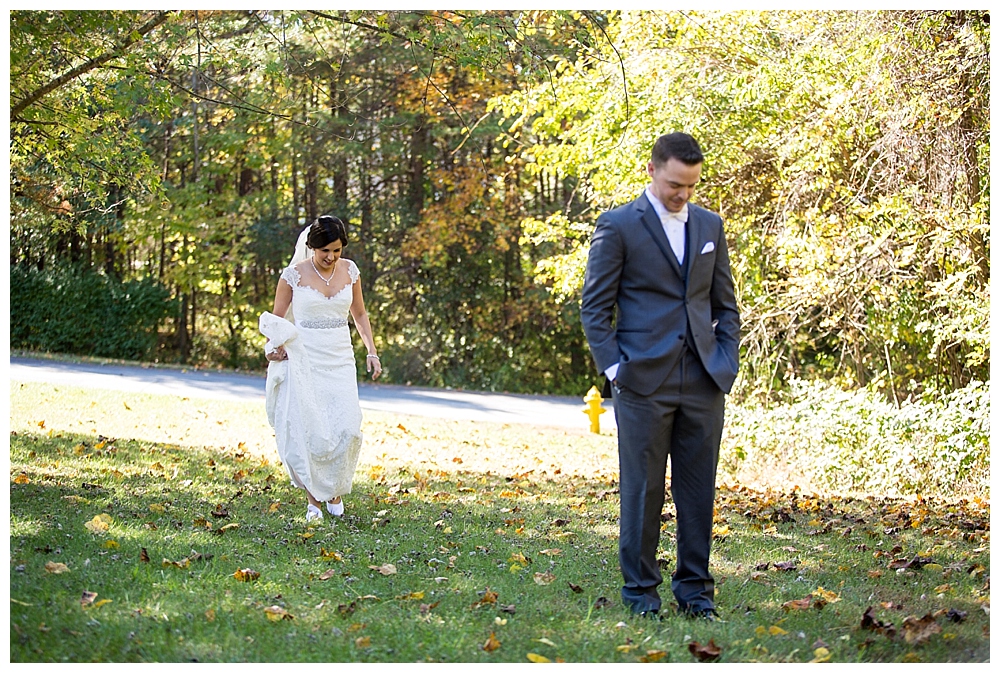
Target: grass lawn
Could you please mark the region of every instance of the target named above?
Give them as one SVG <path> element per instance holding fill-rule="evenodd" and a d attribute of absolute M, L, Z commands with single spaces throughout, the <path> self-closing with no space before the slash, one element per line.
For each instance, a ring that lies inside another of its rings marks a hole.
<path fill-rule="evenodd" d="M 726 662 L 903 662 L 986 661 L 989 657 L 989 505 L 984 502 L 857 500 L 738 487 L 719 489 L 713 561 L 721 623 L 705 623 L 670 614 L 660 623 L 630 617 L 618 599 L 616 439 L 561 429 L 438 420 L 365 411 L 365 445 L 344 518 L 306 526 L 304 498 L 278 464 L 262 404 L 179 398 L 14 382 L 10 383 L 10 657 L 12 662 L 240 661 L 629 662 L 692 662 L 701 657 Z M 661 555 L 665 576 L 672 566 L 674 522 L 669 504 L 664 516 Z"/>

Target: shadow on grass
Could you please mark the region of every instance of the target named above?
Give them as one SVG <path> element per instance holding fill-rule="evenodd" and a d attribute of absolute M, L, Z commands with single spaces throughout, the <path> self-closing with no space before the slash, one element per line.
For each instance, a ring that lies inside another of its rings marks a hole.
<path fill-rule="evenodd" d="M 723 647 L 722 661 L 809 661 L 821 641 L 835 661 L 897 661 L 915 652 L 906 641 L 859 628 L 865 608 L 876 605 L 887 621 L 948 607 L 968 615 L 915 654 L 923 661 L 980 660 L 989 657 L 988 620 L 980 605 L 988 593 L 988 513 L 877 501 L 823 500 L 737 490 L 720 492 L 713 563 L 725 623 L 706 624 L 671 615 L 662 623 L 634 619 L 618 604 L 617 494 L 609 481 L 584 478 L 529 480 L 524 476 L 369 466 L 357 474 L 345 517 L 305 526 L 303 493 L 291 487 L 282 467 L 240 452 L 189 448 L 127 439 L 95 441 L 92 436 L 64 433 L 11 435 L 11 661 L 527 661 L 530 656 L 569 661 L 692 661 L 689 643 L 713 641 Z M 787 611 L 782 606 L 822 587 L 836 597 L 822 610 Z M 888 562 L 930 550 L 940 571 L 889 570 Z M 673 531 L 669 508 L 663 526 L 664 566 L 669 570 Z M 247 568 L 260 577 L 241 583 L 233 574 Z"/>

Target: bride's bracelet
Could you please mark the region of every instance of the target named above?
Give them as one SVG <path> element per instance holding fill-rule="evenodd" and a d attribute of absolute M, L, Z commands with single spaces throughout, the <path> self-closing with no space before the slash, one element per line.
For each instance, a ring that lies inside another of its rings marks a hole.
<path fill-rule="evenodd" d="M 373 358 L 377 360 L 379 360 L 380 359 L 378 355 L 372 354 L 367 354 L 368 359 L 369 358 Z"/>

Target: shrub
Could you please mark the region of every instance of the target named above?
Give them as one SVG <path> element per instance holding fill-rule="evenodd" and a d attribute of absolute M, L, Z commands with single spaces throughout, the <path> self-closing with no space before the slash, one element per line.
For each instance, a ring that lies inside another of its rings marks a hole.
<path fill-rule="evenodd" d="M 11 347 L 65 353 L 82 354 L 113 358 L 142 359 L 155 349 L 159 325 L 173 309 L 167 290 L 150 278 L 123 282 L 93 270 L 78 267 L 38 270 L 32 267 L 14 266 L 10 268 L 10 307 Z"/>
<path fill-rule="evenodd" d="M 816 489 L 848 494 L 913 495 L 950 497 L 987 495 L 989 491 L 989 383 L 977 382 L 948 394 L 935 395 L 932 391 L 896 406 L 873 388 L 845 392 L 826 382 L 796 380 L 784 403 L 755 407 L 749 401 L 728 407 L 724 452 L 720 459 L 720 474 L 736 479 L 751 478 Z"/>

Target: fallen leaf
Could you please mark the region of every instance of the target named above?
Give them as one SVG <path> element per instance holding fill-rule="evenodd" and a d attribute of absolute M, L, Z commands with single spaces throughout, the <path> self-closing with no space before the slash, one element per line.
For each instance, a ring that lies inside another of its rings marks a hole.
<path fill-rule="evenodd" d="M 225 518 L 229 516 L 229 511 L 221 504 L 217 504 L 216 508 L 211 513 L 211 515 L 217 518 Z"/>
<path fill-rule="evenodd" d="M 398 600 L 418 600 L 423 599 L 425 594 L 422 590 L 417 592 L 412 592 L 395 597 Z"/>
<path fill-rule="evenodd" d="M 371 646 L 371 639 L 368 635 L 363 637 L 360 637 L 355 640 L 355 646 L 359 648 L 367 648 Z"/>
<path fill-rule="evenodd" d="M 658 661 L 666 656 L 666 651 L 662 650 L 657 650 L 647 650 L 647 654 L 639 658 L 639 661 L 646 663 Z"/>
<path fill-rule="evenodd" d="M 789 632 L 777 626 L 773 625 L 768 628 L 768 633 L 773 636 L 778 635 L 785 635 Z"/>
<path fill-rule="evenodd" d="M 498 649 L 501 645 L 500 640 L 496 639 L 495 635 L 492 631 L 486 641 L 482 646 L 482 649 L 487 652 L 492 652 Z"/>
<path fill-rule="evenodd" d="M 429 612 L 439 605 L 440 601 L 435 602 L 430 604 L 420 604 L 419 609 L 421 614 L 424 615 L 428 614 Z"/>
<path fill-rule="evenodd" d="M 114 602 L 110 599 L 103 599 L 93 604 L 92 609 L 97 609 L 103 606 L 112 602 Z"/>
<path fill-rule="evenodd" d="M 883 622 L 875 617 L 874 612 L 874 607 L 869 607 L 862 616 L 861 627 L 863 629 L 872 630 L 878 633 L 885 635 L 890 638 L 894 637 L 896 633 L 896 627 L 890 622 Z"/>
<path fill-rule="evenodd" d="M 203 614 L 208 622 L 214 622 L 215 618 L 216 618 L 216 614 L 215 610 L 210 608 Z"/>
<path fill-rule="evenodd" d="M 46 571 L 52 574 L 60 574 L 71 571 L 65 564 L 50 561 L 45 563 L 44 568 Z"/>
<path fill-rule="evenodd" d="M 97 534 L 101 534 L 107 532 L 111 523 L 113 521 L 111 517 L 105 513 L 100 513 L 84 524 L 88 531 Z"/>
<path fill-rule="evenodd" d="M 119 543 L 117 541 L 113 540 L 108 540 L 104 543 L 104 547 L 110 549 L 116 549 L 120 547 Z"/>
<path fill-rule="evenodd" d="M 773 567 L 778 570 L 785 571 L 794 571 L 797 569 L 797 565 L 795 561 L 787 561 L 783 562 L 777 562 L 773 564 Z"/>
<path fill-rule="evenodd" d="M 82 596 L 80 600 L 81 606 L 86 607 L 94 602 L 98 594 L 95 592 L 83 591 Z"/>
<path fill-rule="evenodd" d="M 542 655 L 537 654 L 532 652 L 527 652 L 526 656 L 528 660 L 534 663 L 551 663 L 550 659 Z"/>
<path fill-rule="evenodd" d="M 575 584 L 571 582 L 568 582 L 568 584 L 571 589 L 574 593 L 583 593 L 584 589 L 578 585 Z"/>
<path fill-rule="evenodd" d="M 507 561 L 510 562 L 518 563 L 523 566 L 527 566 L 532 561 L 520 553 L 513 553 Z"/>
<path fill-rule="evenodd" d="M 278 510 L 282 503 L 278 502 L 274 502 L 269 505 L 268 512 L 272 513 Z"/>
<path fill-rule="evenodd" d="M 337 609 L 339 614 L 344 615 L 348 615 L 353 613 L 356 609 L 357 605 L 356 601 L 352 601 L 351 603 L 347 604 L 339 604 Z"/>
<path fill-rule="evenodd" d="M 150 560 L 150 558 L 146 549 L 147 548 L 141 548 L 140 555 L 140 561 L 148 563 Z"/>
<path fill-rule="evenodd" d="M 371 569 L 375 570 L 384 576 L 393 575 L 397 573 L 397 569 L 392 563 L 386 563 L 381 566 L 375 566 L 373 565 L 367 566 Z"/>
<path fill-rule="evenodd" d="M 155 503 L 149 505 L 149 510 L 154 513 L 161 514 L 165 513 L 165 506 Z"/>
<path fill-rule="evenodd" d="M 23 485 L 31 483 L 25 472 L 22 472 L 13 480 L 15 484 Z"/>
<path fill-rule="evenodd" d="M 909 616 L 904 619 L 901 626 L 904 638 L 908 644 L 914 645 L 924 643 L 934 635 L 942 631 L 941 627 L 936 621 L 933 615 L 929 613 L 920 619 L 914 616 Z"/>
<path fill-rule="evenodd" d="M 478 608 L 484 605 L 492 604 L 496 604 L 498 596 L 497 593 L 492 591 L 487 587 L 483 593 L 482 597 L 471 606 L 474 608 Z"/>
<path fill-rule="evenodd" d="M 612 601 L 603 596 L 596 599 L 593 608 L 598 609 L 609 607 L 613 605 Z"/>
<path fill-rule="evenodd" d="M 820 663 L 829 661 L 831 659 L 832 655 L 828 649 L 824 647 L 818 647 L 813 651 L 814 657 L 809 663 Z"/>
<path fill-rule="evenodd" d="M 317 578 L 321 581 L 325 581 L 330 579 L 336 575 L 337 571 L 331 567 Z"/>
<path fill-rule="evenodd" d="M 692 641 L 688 646 L 689 651 L 700 661 L 714 661 L 720 657 L 722 650 L 714 643 L 714 639 L 710 639 L 709 643 L 705 645 L 701 645 L 696 641 Z"/>
<path fill-rule="evenodd" d="M 540 551 L 539 553 L 545 555 L 549 556 L 553 556 L 561 554 L 563 550 L 556 548 L 546 549 Z"/>
<path fill-rule="evenodd" d="M 499 605 L 499 611 L 504 613 L 513 615 L 516 611 L 516 607 L 515 604 L 511 604 L 507 605 Z"/>
<path fill-rule="evenodd" d="M 534 582 L 539 585 L 547 585 L 552 583 L 556 579 L 555 575 L 549 572 L 540 573 L 539 571 L 534 574 Z"/>
<path fill-rule="evenodd" d="M 342 561 L 343 559 L 343 555 L 336 551 L 327 551 L 325 548 L 321 547 L 320 552 L 320 557 L 327 560 Z"/>
<path fill-rule="evenodd" d="M 186 558 L 180 561 L 174 561 L 164 558 L 162 561 L 162 567 L 169 567 L 171 566 L 184 569 L 188 568 L 190 565 L 190 559 Z"/>
<path fill-rule="evenodd" d="M 240 524 L 233 522 L 225 525 L 216 530 L 210 531 L 215 535 L 221 536 L 228 530 L 240 527 Z"/>
<path fill-rule="evenodd" d="M 536 643 L 537 642 L 548 645 L 552 647 L 557 647 L 555 643 L 548 639 L 543 637 L 543 638 L 536 639 Z"/>
<path fill-rule="evenodd" d="M 811 606 L 812 600 L 812 596 L 808 596 L 804 598 L 788 601 L 782 604 L 781 608 L 787 612 L 794 610 L 808 610 Z"/>
<path fill-rule="evenodd" d="M 256 580 L 260 577 L 260 573 L 248 568 L 243 569 L 238 569 L 233 575 L 237 581 L 246 582 L 251 582 Z"/>
<path fill-rule="evenodd" d="M 295 618 L 282 607 L 275 605 L 265 608 L 264 610 L 266 617 L 271 621 L 291 620 Z"/>
<path fill-rule="evenodd" d="M 835 603 L 840 601 L 840 596 L 832 591 L 826 590 L 822 587 L 818 587 L 811 595 L 821 599 L 828 603 Z"/>

